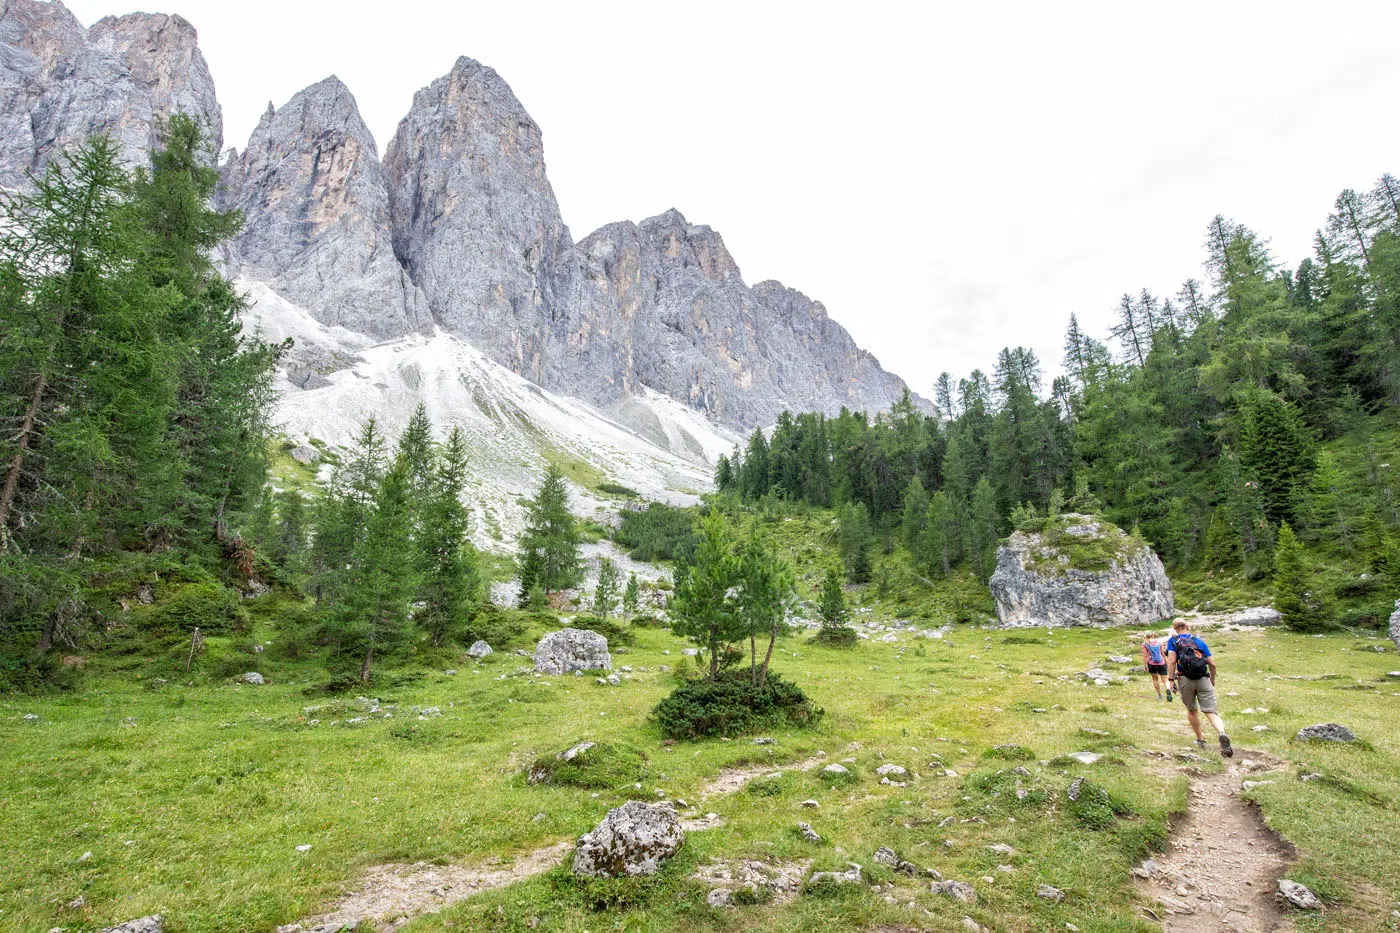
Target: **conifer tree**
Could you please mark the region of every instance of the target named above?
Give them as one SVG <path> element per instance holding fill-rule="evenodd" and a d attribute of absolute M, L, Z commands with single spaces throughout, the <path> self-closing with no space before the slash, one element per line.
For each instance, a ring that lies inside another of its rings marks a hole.
<path fill-rule="evenodd" d="M 972 554 L 974 571 L 984 581 L 990 577 L 995 565 L 995 553 L 998 540 L 998 513 L 994 491 L 986 476 L 982 476 L 975 488 L 971 505 L 970 526 L 970 546 Z"/>
<path fill-rule="evenodd" d="M 461 638 L 479 602 L 482 583 L 476 551 L 468 536 L 469 524 L 467 511 L 461 500 L 468 464 L 468 452 L 466 440 L 460 429 L 454 426 L 441 450 L 430 465 L 431 484 L 427 492 L 429 498 L 416 507 L 422 518 L 416 541 L 422 584 L 420 593 L 422 605 L 417 618 L 435 646 L 441 646 L 452 638 Z M 400 453 L 411 487 L 417 467 Z"/>
<path fill-rule="evenodd" d="M 903 513 L 901 525 L 901 532 L 903 540 L 912 553 L 917 554 L 920 550 L 926 524 L 930 498 L 924 487 L 921 477 L 916 473 L 905 489 L 903 499 Z"/>
<path fill-rule="evenodd" d="M 869 582 L 871 574 L 870 551 L 873 540 L 867 509 L 864 502 L 857 502 L 842 507 L 838 514 L 838 525 L 839 547 L 849 582 L 859 584 Z"/>
<path fill-rule="evenodd" d="M 576 585 L 580 575 L 580 535 L 575 518 L 569 508 L 568 489 L 561 470 L 555 464 L 549 464 L 538 492 L 527 508 L 527 526 L 521 537 L 520 546 L 523 562 L 531 565 L 532 585 L 538 585 L 546 594 Z M 527 591 L 522 575 L 522 594 Z"/>
<path fill-rule="evenodd" d="M 715 680 L 719 672 L 720 653 L 724 647 L 744 636 L 746 632 L 737 604 L 736 591 L 741 579 L 739 548 L 731 528 L 723 516 L 717 510 L 701 520 L 695 548 L 689 558 L 677 565 L 674 593 L 669 606 L 673 633 L 690 638 L 705 649 L 709 658 L 709 680 Z"/>
<path fill-rule="evenodd" d="M 829 568 L 826 572 L 818 608 L 820 618 L 824 628 L 839 628 L 844 626 L 849 616 L 842 584 L 839 573 L 833 568 Z"/>
<path fill-rule="evenodd" d="M 631 573 L 623 593 L 622 602 L 624 612 L 629 620 L 637 614 L 639 608 L 640 596 L 639 582 L 635 573 Z"/>
<path fill-rule="evenodd" d="M 287 571 L 300 572 L 307 545 L 307 510 L 305 500 L 297 490 L 289 489 L 277 493 L 275 497 L 276 509 L 275 537 L 272 543 L 272 560 Z"/>
<path fill-rule="evenodd" d="M 940 490 L 931 497 L 925 527 L 925 538 L 922 550 L 932 572 L 947 577 L 951 572 L 952 568 L 962 557 L 961 531 L 957 504 L 947 492 Z"/>
<path fill-rule="evenodd" d="M 1280 526 L 1274 558 L 1274 606 L 1280 613 L 1285 625 L 1297 630 L 1312 631 L 1330 627 L 1330 597 L 1322 591 L 1322 583 L 1314 579 L 1306 562 L 1302 547 L 1290 526 L 1285 522 Z"/>
<path fill-rule="evenodd" d="M 607 557 L 599 557 L 598 574 L 594 591 L 592 607 L 594 614 L 605 617 L 611 615 L 617 603 L 620 574 L 613 560 Z"/>

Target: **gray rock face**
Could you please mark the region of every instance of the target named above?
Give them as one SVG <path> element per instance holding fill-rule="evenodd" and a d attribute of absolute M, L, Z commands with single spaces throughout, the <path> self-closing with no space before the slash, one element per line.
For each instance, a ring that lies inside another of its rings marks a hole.
<path fill-rule="evenodd" d="M 536 672 L 557 675 L 562 675 L 589 670 L 612 670 L 611 660 L 606 639 L 595 632 L 571 628 L 567 628 L 545 635 L 538 643 L 534 657 Z"/>
<path fill-rule="evenodd" d="M 257 672 L 246 672 L 237 678 L 239 682 L 252 685 L 264 685 L 265 681 L 264 676 Z"/>
<path fill-rule="evenodd" d="M 1096 553 L 1109 548 L 1115 556 L 1105 566 L 1082 570 L 1074 561 L 1082 552 L 1048 533 L 1017 531 L 997 550 L 997 566 L 989 583 L 1003 627 L 1147 625 L 1171 616 L 1174 610 L 1172 586 L 1156 553 L 1104 520 L 1089 516 L 1067 515 L 1062 518 L 1073 523 L 1063 533 L 1092 527 L 1092 533 L 1071 536 L 1078 539 L 1095 538 Z"/>
<path fill-rule="evenodd" d="M 599 825 L 579 839 L 576 846 L 572 867 L 573 874 L 592 877 L 631 877 L 655 873 L 664 861 L 677 853 L 684 843 L 684 834 L 675 811 L 667 807 L 635 801 L 630 801 L 610 811 Z"/>
<path fill-rule="evenodd" d="M 242 211 L 246 227 L 227 251 L 237 273 L 270 284 L 287 299 L 310 310 L 321 323 L 376 337 L 391 337 L 432 328 L 426 301 L 394 256 L 388 197 L 374 139 L 359 114 L 354 97 L 339 79 L 332 76 L 296 94 L 281 109 L 268 108 L 242 153 L 225 164 L 222 203 Z"/>
<path fill-rule="evenodd" d="M 1320 741 L 1344 743 L 1351 743 L 1357 741 L 1357 737 L 1348 727 L 1335 723 L 1309 725 L 1303 728 L 1296 734 L 1295 740 L 1302 741 Z"/>
<path fill-rule="evenodd" d="M 0 185 L 20 187 L 27 176 L 94 133 L 106 132 L 116 140 L 123 158 L 131 164 L 143 164 L 156 139 L 156 121 L 180 109 L 203 120 L 211 136 L 208 157 L 211 164 L 222 143 L 222 116 L 207 65 L 197 46 L 197 31 L 181 17 L 142 13 L 106 18 L 87 31 L 62 4 L 35 0 L 7 0 L 0 8 Z"/>
<path fill-rule="evenodd" d="M 1389 618 L 1388 627 L 1388 634 L 1397 647 L 1400 647 L 1400 599 L 1396 599 L 1395 609 Z"/>

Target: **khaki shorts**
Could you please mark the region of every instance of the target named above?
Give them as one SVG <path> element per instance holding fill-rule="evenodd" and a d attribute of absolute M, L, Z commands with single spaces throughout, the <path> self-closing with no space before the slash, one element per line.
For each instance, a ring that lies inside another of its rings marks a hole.
<path fill-rule="evenodd" d="M 1208 676 L 1197 680 L 1192 680 L 1182 677 L 1178 679 L 1179 695 L 1185 708 L 1190 711 L 1196 711 L 1199 704 L 1200 711 L 1210 713 L 1218 713 L 1218 708 L 1215 688 Z"/>

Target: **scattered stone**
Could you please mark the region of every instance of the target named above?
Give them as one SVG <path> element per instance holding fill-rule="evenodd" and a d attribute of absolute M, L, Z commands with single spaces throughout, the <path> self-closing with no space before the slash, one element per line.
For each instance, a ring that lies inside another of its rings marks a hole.
<path fill-rule="evenodd" d="M 1316 910 L 1322 906 L 1320 899 L 1304 885 L 1287 879 L 1280 879 L 1278 883 L 1278 892 L 1289 904 L 1298 909 L 1307 910 Z"/>
<path fill-rule="evenodd" d="M 295 846 L 296 852 L 303 853 L 311 851 L 313 845 L 307 844 L 304 844 Z"/>
<path fill-rule="evenodd" d="M 907 775 L 907 771 L 904 767 L 891 763 L 887 763 L 879 766 L 876 770 L 877 775 L 886 776 L 902 777 Z"/>
<path fill-rule="evenodd" d="M 1070 753 L 1067 757 L 1079 763 L 1086 765 L 1091 765 L 1100 760 L 1102 756 L 1096 753 L 1085 751 Z"/>
<path fill-rule="evenodd" d="M 996 843 L 984 847 L 989 851 L 1007 858 L 1015 856 L 1015 849 L 1010 845 L 1003 843 Z"/>
<path fill-rule="evenodd" d="M 856 863 L 848 863 L 848 869 L 843 872 L 822 871 L 813 873 L 808 880 L 809 887 L 824 884 L 843 884 L 860 883 L 862 876 L 862 867 Z"/>
<path fill-rule="evenodd" d="M 689 657 L 695 657 L 699 655 L 699 649 L 693 648 L 682 649 L 682 655 Z"/>
<path fill-rule="evenodd" d="M 420 720 L 432 718 L 439 718 L 443 715 L 441 710 L 438 706 L 423 708 L 418 715 Z"/>
<path fill-rule="evenodd" d="M 962 926 L 966 929 L 975 933 L 985 933 L 986 928 L 981 925 L 973 918 L 969 916 L 964 916 L 961 921 Z"/>
<path fill-rule="evenodd" d="M 797 822 L 797 828 L 800 834 L 805 840 L 815 843 L 820 843 L 823 841 L 821 836 L 817 833 L 809 823 L 803 822 Z"/>
<path fill-rule="evenodd" d="M 975 890 L 971 885 L 965 882 L 953 880 L 947 880 L 933 882 L 930 889 L 932 893 L 948 897 L 959 902 L 970 904 L 976 903 L 977 897 Z"/>
<path fill-rule="evenodd" d="M 619 676 L 615 674 L 611 674 L 606 678 L 605 683 L 611 686 L 621 686 L 621 680 Z"/>
<path fill-rule="evenodd" d="M 818 800 L 812 799 L 806 799 L 801 804 L 802 808 L 817 809 L 821 806 Z"/>
<path fill-rule="evenodd" d="M 1299 775 L 1299 780 L 1306 783 L 1322 780 L 1324 776 L 1320 773 L 1313 772 L 1311 773 L 1304 773 Z"/>
<path fill-rule="evenodd" d="M 1388 635 L 1398 648 L 1400 645 L 1400 599 L 1395 600 L 1395 610 L 1389 618 L 1388 627 Z"/>
<path fill-rule="evenodd" d="M 667 807 L 636 801 L 630 801 L 610 811 L 597 827 L 580 838 L 576 845 L 572 868 L 573 874 L 591 877 L 611 877 L 648 875 L 655 873 L 664 861 L 677 853 L 684 843 L 684 834 L 675 811 Z"/>
<path fill-rule="evenodd" d="M 163 918 L 159 915 L 152 915 L 122 923 L 118 925 L 104 929 L 99 933 L 163 933 Z"/>
<path fill-rule="evenodd" d="M 836 776 L 850 774 L 849 770 L 842 765 L 833 763 L 823 768 L 822 774 Z"/>
<path fill-rule="evenodd" d="M 34 723 L 39 721 L 40 717 L 36 714 L 30 713 L 25 713 L 22 718 L 24 722 Z"/>
<path fill-rule="evenodd" d="M 1082 792 L 1085 779 L 1081 776 L 1074 779 L 1066 790 L 1066 795 L 1070 801 L 1078 801 Z"/>
<path fill-rule="evenodd" d="M 264 685 L 265 681 L 264 676 L 257 672 L 247 672 L 237 678 L 238 682 L 254 685 Z"/>
<path fill-rule="evenodd" d="M 493 654 L 493 650 L 487 642 L 483 640 L 477 640 L 467 649 L 467 656 L 477 659 L 481 659 Z"/>
<path fill-rule="evenodd" d="M 1271 731 L 1270 726 L 1260 724 L 1252 727 L 1251 731 L 1258 733 L 1266 732 Z"/>
<path fill-rule="evenodd" d="M 1352 743 L 1358 740 L 1355 735 L 1348 727 L 1335 723 L 1307 725 L 1296 734 L 1295 741 L 1322 741 L 1344 743 Z"/>
<path fill-rule="evenodd" d="M 1254 781 L 1247 780 L 1242 782 L 1242 786 L 1243 790 L 1248 791 L 1256 788 L 1262 786 L 1275 784 L 1276 782 L 1272 780 Z"/>
<path fill-rule="evenodd" d="M 1119 664 L 1128 664 L 1133 663 L 1133 659 L 1122 655 L 1109 655 L 1107 658 L 1108 662 Z"/>
<path fill-rule="evenodd" d="M 919 868 L 912 863 L 900 858 L 894 850 L 888 847 L 880 847 L 874 854 L 874 859 L 877 863 L 912 877 L 919 874 Z"/>
<path fill-rule="evenodd" d="M 1061 903 L 1065 898 L 1065 891 L 1051 885 L 1042 883 L 1037 888 L 1035 893 L 1038 898 L 1056 903 Z"/>
<path fill-rule="evenodd" d="M 69 910 L 81 910 L 86 904 L 85 896 L 80 895 L 65 905 L 64 909 Z"/>
<path fill-rule="evenodd" d="M 713 908 L 727 908 L 733 906 L 733 897 L 731 891 L 721 888 L 716 888 L 709 892 L 706 899 L 708 905 Z"/>
<path fill-rule="evenodd" d="M 1108 737 L 1112 734 L 1107 731 L 1086 727 L 1081 727 L 1080 733 L 1086 735 L 1101 738 Z"/>
<path fill-rule="evenodd" d="M 449 669 L 444 672 L 444 676 L 456 676 L 458 672 L 456 669 Z"/>
<path fill-rule="evenodd" d="M 545 635 L 538 644 L 534 656 L 536 673 L 559 675 L 580 673 L 584 670 L 611 670 L 612 666 L 606 638 L 594 632 L 570 627 Z"/>
<path fill-rule="evenodd" d="M 770 737 L 757 737 L 752 740 L 752 745 L 771 745 L 775 744 L 774 740 Z"/>

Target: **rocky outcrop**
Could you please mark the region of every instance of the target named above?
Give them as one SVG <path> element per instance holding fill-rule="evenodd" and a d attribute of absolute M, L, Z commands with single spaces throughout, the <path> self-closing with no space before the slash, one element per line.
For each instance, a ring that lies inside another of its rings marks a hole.
<path fill-rule="evenodd" d="M 631 877 L 655 873 L 664 861 L 675 855 L 684 844 L 684 833 L 675 811 L 667 807 L 635 801 L 630 801 L 610 811 L 599 825 L 578 840 L 572 865 L 573 874 L 591 877 Z"/>
<path fill-rule="evenodd" d="M 1150 624 L 1171 616 L 1174 610 L 1172 587 L 1159 558 L 1146 544 L 1099 517 L 1069 513 L 1047 521 L 1044 531 L 1015 531 L 997 551 L 997 567 L 989 582 L 1000 622 L 1004 627 L 1059 626 L 1087 625 L 1097 627 Z"/>
<path fill-rule="evenodd" d="M 611 670 L 611 660 L 606 639 L 595 632 L 571 628 L 567 628 L 545 635 L 538 644 L 534 657 L 536 673 L 560 675 L 589 670 Z"/>
<path fill-rule="evenodd" d="M 240 209 L 246 225 L 228 249 L 228 258 L 236 274 L 270 284 L 283 297 L 310 310 L 319 322 L 378 338 L 431 330 L 431 319 L 426 300 L 394 256 L 388 195 L 373 137 L 361 118 L 354 97 L 340 80 L 332 76 L 294 95 L 280 110 L 269 106 L 242 153 L 224 164 L 222 206 Z"/>
<path fill-rule="evenodd" d="M 21 187 L 28 173 L 40 171 L 46 163 L 98 132 L 111 135 L 129 164 L 143 164 L 157 139 L 157 121 L 180 109 L 204 121 L 210 136 L 208 155 L 211 165 L 222 143 L 222 117 L 206 62 L 198 49 L 196 31 L 183 17 L 140 13 L 104 19 L 87 31 L 61 3 L 38 0 L 6 0 L 0 7 L 0 186 Z"/>
<path fill-rule="evenodd" d="M 1357 741 L 1357 737 L 1352 730 L 1345 726 L 1337 723 L 1323 723 L 1306 726 L 1299 730 L 1295 737 L 1295 741 L 1311 741 L 1344 743 L 1353 743 Z"/>
<path fill-rule="evenodd" d="M 1400 600 L 1396 600 L 1394 610 L 1390 616 L 1388 622 L 1388 634 L 1394 644 L 1400 648 Z"/>

